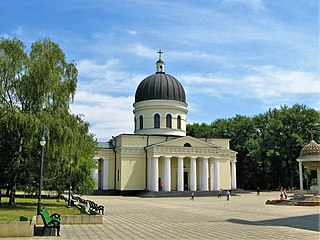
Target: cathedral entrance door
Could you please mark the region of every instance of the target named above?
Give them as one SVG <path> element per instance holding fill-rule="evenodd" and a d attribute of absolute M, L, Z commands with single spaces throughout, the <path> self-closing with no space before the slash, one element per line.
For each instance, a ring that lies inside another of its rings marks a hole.
<path fill-rule="evenodd" d="M 188 179 L 188 172 L 184 172 L 184 191 L 188 191 L 189 189 L 189 185 L 188 182 L 189 184 Z"/>

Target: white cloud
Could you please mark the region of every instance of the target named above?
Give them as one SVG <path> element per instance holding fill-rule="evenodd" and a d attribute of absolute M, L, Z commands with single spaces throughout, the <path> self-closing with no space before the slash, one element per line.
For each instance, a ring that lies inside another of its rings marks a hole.
<path fill-rule="evenodd" d="M 136 44 L 132 46 L 131 46 L 126 50 L 129 52 L 131 52 L 139 56 L 145 57 L 149 59 L 154 59 L 155 53 L 155 52 L 159 50 L 155 50 L 141 44 Z"/>
<path fill-rule="evenodd" d="M 278 67 L 272 66 L 263 66 L 259 67 L 256 67 L 252 69 L 256 73 L 245 77 L 245 80 L 248 84 L 254 91 L 258 98 L 264 99 L 268 99 L 276 97 L 283 97 L 284 95 L 303 94 L 319 94 L 320 90 L 320 81 L 319 77 L 312 73 L 294 70 L 282 69 Z"/>
<path fill-rule="evenodd" d="M 259 66 L 257 67 L 251 67 L 245 72 L 239 73 L 235 76 L 234 72 L 231 76 L 226 76 L 227 74 L 221 75 L 210 73 L 208 74 L 194 73 L 183 75 L 178 77 L 183 83 L 187 95 L 193 95 L 193 96 L 201 94 L 202 98 L 207 100 L 213 97 L 217 99 L 230 98 L 231 97 L 246 99 L 255 99 L 260 101 L 265 104 L 272 104 L 297 103 L 297 99 L 303 95 L 315 96 L 313 98 L 319 97 L 320 87 L 320 79 L 316 74 L 299 70 L 286 69 L 274 66 Z"/>
<path fill-rule="evenodd" d="M 114 97 L 106 95 L 97 94 L 92 92 L 81 91 L 77 93 L 75 97 L 75 102 L 71 106 L 71 111 L 75 114 L 84 114 L 84 120 L 90 123 L 90 131 L 100 140 L 105 140 L 109 139 L 113 136 L 123 133 L 133 133 L 133 119 L 132 106 L 134 99 L 132 96 L 128 97 Z"/>
<path fill-rule="evenodd" d="M 253 10 L 256 11 L 261 10 L 265 11 L 267 10 L 264 4 L 263 0 L 224 0 L 224 2 L 231 3 L 243 4 L 248 6 L 249 7 Z"/>
<path fill-rule="evenodd" d="M 99 63 L 95 61 L 87 59 L 78 61 L 80 62 L 76 65 L 79 71 L 79 79 L 85 78 L 90 81 L 81 81 L 78 86 L 80 90 L 89 90 L 93 92 L 106 93 L 127 93 L 126 95 L 133 93 L 138 84 L 144 76 L 135 74 L 134 72 L 129 72 L 117 70 L 121 68 L 119 60 L 113 59 L 107 61 L 103 63 Z"/>
<path fill-rule="evenodd" d="M 119 62 L 119 60 L 117 59 L 113 59 L 109 60 L 104 63 L 101 64 L 96 62 L 96 61 L 88 59 L 82 59 L 77 63 L 77 67 L 79 71 L 79 75 L 86 77 L 95 78 L 100 78 L 105 75 L 108 71 L 112 70 L 112 67 L 116 66 Z"/>
<path fill-rule="evenodd" d="M 17 28 L 13 30 L 13 32 L 14 34 L 19 36 L 23 35 L 24 31 L 22 26 L 18 26 Z"/>
<path fill-rule="evenodd" d="M 131 35 L 137 35 L 138 32 L 134 30 L 127 30 L 127 33 Z"/>

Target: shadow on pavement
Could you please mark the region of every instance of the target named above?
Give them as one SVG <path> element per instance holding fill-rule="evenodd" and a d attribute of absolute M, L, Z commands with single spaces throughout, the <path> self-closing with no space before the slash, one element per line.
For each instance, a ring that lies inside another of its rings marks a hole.
<path fill-rule="evenodd" d="M 283 226 L 302 229 L 306 230 L 315 231 L 319 231 L 320 214 L 313 214 L 311 215 L 299 216 L 293 217 L 274 219 L 270 220 L 254 221 L 250 221 L 239 219 L 229 219 L 226 221 L 239 224 L 251 225 L 268 226 Z"/>

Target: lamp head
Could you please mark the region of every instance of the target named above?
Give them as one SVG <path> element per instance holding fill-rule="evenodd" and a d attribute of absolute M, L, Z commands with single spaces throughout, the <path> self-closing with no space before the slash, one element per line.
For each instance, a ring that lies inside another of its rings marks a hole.
<path fill-rule="evenodd" d="M 40 145 L 43 147 L 46 143 L 45 137 L 43 135 L 40 141 Z"/>

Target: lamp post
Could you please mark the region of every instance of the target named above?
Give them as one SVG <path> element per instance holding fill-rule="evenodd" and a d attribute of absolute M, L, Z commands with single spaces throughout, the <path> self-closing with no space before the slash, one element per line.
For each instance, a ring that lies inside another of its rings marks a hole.
<path fill-rule="evenodd" d="M 70 164 L 70 168 L 69 183 L 69 189 L 68 200 L 68 204 L 67 208 L 71 208 L 71 187 L 72 173 L 72 169 L 73 159 L 71 159 Z"/>
<path fill-rule="evenodd" d="M 44 131 L 43 129 L 42 136 L 42 137 L 39 143 L 40 143 L 41 147 L 41 156 L 40 171 L 39 188 L 38 202 L 37 207 L 37 215 L 40 215 L 41 207 L 41 197 L 42 183 L 43 167 L 44 150 L 44 146 L 46 143 L 46 141 L 44 135 Z"/>

